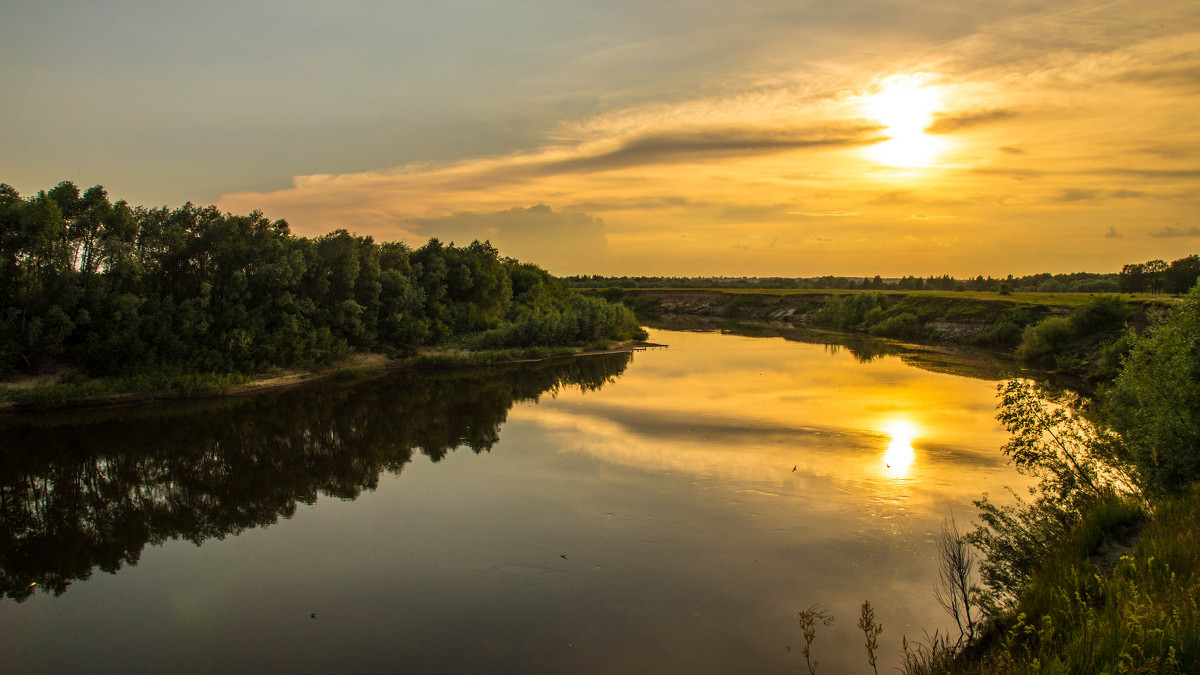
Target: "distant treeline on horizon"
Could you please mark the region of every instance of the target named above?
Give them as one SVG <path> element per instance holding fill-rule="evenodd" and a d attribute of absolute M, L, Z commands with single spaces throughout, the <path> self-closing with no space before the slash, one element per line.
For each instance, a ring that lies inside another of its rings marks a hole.
<path fill-rule="evenodd" d="M 1043 273 L 1018 277 L 995 278 L 981 276 L 959 279 L 949 275 L 924 277 L 910 276 L 896 278 L 827 276 L 808 277 L 679 277 L 578 275 L 562 277 L 571 288 L 693 288 L 875 290 L 919 290 L 1062 293 L 1186 293 L 1200 278 L 1200 256 L 1193 254 L 1168 263 L 1162 260 L 1126 264 L 1119 273 L 1092 273 L 1082 272 L 1057 274 Z"/>

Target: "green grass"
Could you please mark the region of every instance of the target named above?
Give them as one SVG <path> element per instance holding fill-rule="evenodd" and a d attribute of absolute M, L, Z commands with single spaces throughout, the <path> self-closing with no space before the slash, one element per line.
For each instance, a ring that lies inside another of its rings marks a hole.
<path fill-rule="evenodd" d="M 219 394 L 251 380 L 253 376 L 241 374 L 192 373 L 165 371 L 116 377 L 98 378 L 68 377 L 65 381 L 31 387 L 23 387 L 0 385 L 0 403 L 6 403 L 14 406 L 39 409 L 64 406 L 88 401 L 109 399 L 125 395 L 159 397 L 186 397 Z"/>
<path fill-rule="evenodd" d="M 58 382 L 28 386 L 0 384 L 0 408 L 39 409 L 74 406 L 99 402 L 114 402 L 125 399 L 187 398 L 220 395 L 240 385 L 250 383 L 265 375 L 176 372 L 167 370 L 118 377 L 90 378 L 77 374 L 68 375 Z M 603 351 L 616 344 L 610 340 L 597 340 L 583 345 L 568 347 L 547 347 L 539 346 L 498 350 L 468 350 L 464 348 L 425 352 L 410 359 L 407 363 L 418 368 L 433 368 L 479 366 L 514 361 L 569 356 L 585 351 Z M 388 369 L 384 364 L 343 366 L 323 373 L 333 380 L 349 381 L 377 376 Z"/>
<path fill-rule="evenodd" d="M 547 358 L 573 355 L 585 350 L 599 350 L 608 348 L 613 344 L 609 341 L 601 341 L 581 347 L 532 347 L 496 350 L 458 351 L 434 351 L 422 353 L 411 359 L 410 363 L 415 367 L 424 368 L 457 367 L 487 365 L 510 361 Z"/>
<path fill-rule="evenodd" d="M 1110 553 L 1110 561 L 1095 556 L 1101 543 L 1142 518 L 1137 506 L 1124 502 L 1105 502 L 1089 513 L 1063 550 L 1038 573 L 1022 595 L 1017 608 L 993 628 L 980 653 L 969 654 L 949 667 L 920 671 L 954 673 L 1200 673 L 1200 485 L 1196 486 L 1186 495 L 1160 504 L 1152 521 L 1142 530 L 1131 550 Z"/>
<path fill-rule="evenodd" d="M 381 365 L 358 365 L 356 366 L 348 366 L 339 368 L 331 373 L 329 377 L 334 380 L 347 381 L 363 379 L 373 377 L 381 374 L 385 372 L 386 368 Z"/>

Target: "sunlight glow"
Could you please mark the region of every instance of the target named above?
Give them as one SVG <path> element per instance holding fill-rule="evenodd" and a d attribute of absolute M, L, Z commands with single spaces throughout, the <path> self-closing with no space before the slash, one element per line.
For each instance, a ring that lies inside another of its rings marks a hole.
<path fill-rule="evenodd" d="M 899 168 L 915 168 L 927 166 L 940 154 L 945 147 L 945 142 L 940 139 L 922 133 L 908 134 L 901 135 L 893 133 L 890 139 L 871 148 L 871 154 L 878 162 Z"/>
<path fill-rule="evenodd" d="M 893 167 L 906 168 L 926 166 L 943 150 L 946 144 L 943 140 L 925 133 L 941 103 L 941 95 L 937 89 L 923 84 L 924 77 L 919 75 L 894 76 L 886 80 L 882 90 L 868 99 L 866 105 L 868 114 L 883 124 L 890 139 L 871 148 L 870 153 L 876 160 Z"/>
<path fill-rule="evenodd" d="M 911 444 L 918 432 L 916 426 L 907 420 L 897 419 L 889 423 L 883 430 L 892 438 L 884 455 L 884 474 L 897 479 L 905 477 L 916 456 Z"/>

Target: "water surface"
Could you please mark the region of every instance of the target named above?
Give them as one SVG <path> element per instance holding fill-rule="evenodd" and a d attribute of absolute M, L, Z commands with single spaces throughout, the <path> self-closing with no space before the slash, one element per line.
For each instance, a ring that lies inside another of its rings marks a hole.
<path fill-rule="evenodd" d="M 795 672 L 803 667 L 797 611 L 818 602 L 838 618 L 834 626 L 820 629 L 814 650 L 824 672 L 863 672 L 868 668 L 855 622 L 862 599 L 870 598 L 882 625 L 880 671 L 894 667 L 902 633 L 911 637 L 949 625 L 932 595 L 936 574 L 933 539 L 946 516 L 970 520 L 972 499 L 1023 483 L 997 451 L 1006 438 L 994 419 L 995 383 L 1005 366 L 881 341 L 837 345 L 720 333 L 656 330 L 651 337 L 669 349 L 484 369 L 405 373 L 363 382 L 336 382 L 252 398 L 16 417 L 0 421 L 0 626 L 0 651 L 9 669 L 25 671 L 325 671 L 350 668 L 437 672 Z"/>

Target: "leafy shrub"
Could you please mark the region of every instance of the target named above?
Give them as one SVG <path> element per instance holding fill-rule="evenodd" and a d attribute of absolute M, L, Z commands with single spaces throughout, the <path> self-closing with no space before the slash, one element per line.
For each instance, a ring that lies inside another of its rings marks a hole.
<path fill-rule="evenodd" d="M 1129 306 L 1118 297 L 1113 295 L 1099 295 L 1075 310 L 1068 319 L 1072 329 L 1077 336 L 1083 336 L 1121 329 L 1131 314 Z"/>
<path fill-rule="evenodd" d="M 847 330 L 860 328 L 865 329 L 881 318 L 887 305 L 886 297 L 882 293 L 867 292 L 841 296 L 829 296 L 821 307 L 813 313 L 812 318 L 815 324 L 823 327 Z"/>
<path fill-rule="evenodd" d="M 915 314 L 908 312 L 903 312 L 899 314 L 883 320 L 869 328 L 870 333 L 887 337 L 900 338 L 918 338 L 925 335 L 924 325 Z"/>
<path fill-rule="evenodd" d="M 1001 348 L 1013 348 L 1021 344 L 1025 326 L 1010 318 L 1006 317 L 995 322 L 991 328 L 972 337 L 972 344 Z"/>
<path fill-rule="evenodd" d="M 1177 492 L 1200 478 L 1200 340 L 1200 286 L 1186 294 L 1182 304 L 1175 307 L 1141 336 L 1130 338 L 1131 348 L 1121 370 L 1108 392 L 1104 409 L 1106 418 L 1121 435 L 1130 460 L 1137 464 L 1151 489 L 1160 492 Z"/>
<path fill-rule="evenodd" d="M 1056 356 L 1064 351 L 1073 339 L 1074 333 L 1070 321 L 1063 317 L 1049 317 L 1035 325 L 1027 327 L 1024 331 L 1021 344 L 1017 351 L 1017 356 L 1023 360 L 1049 366 L 1054 365 Z"/>

